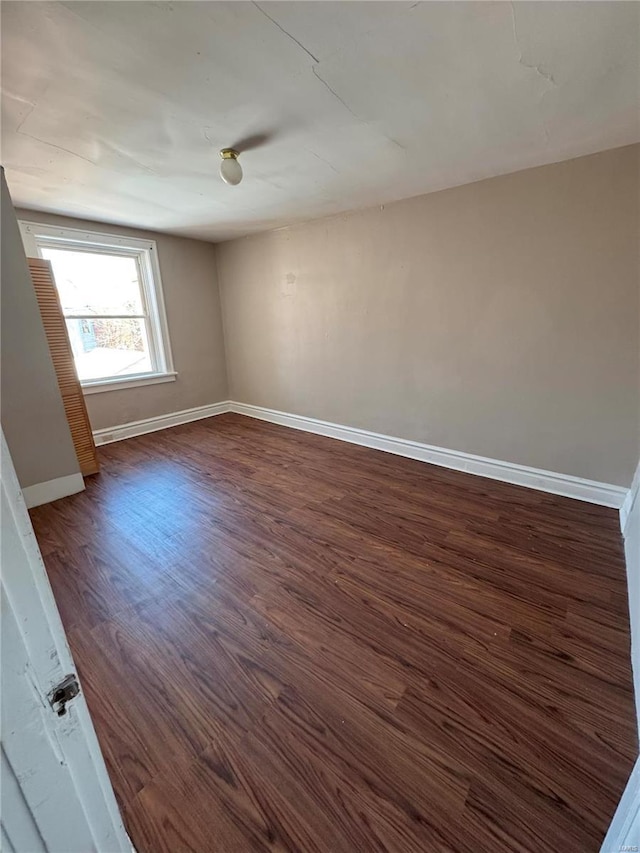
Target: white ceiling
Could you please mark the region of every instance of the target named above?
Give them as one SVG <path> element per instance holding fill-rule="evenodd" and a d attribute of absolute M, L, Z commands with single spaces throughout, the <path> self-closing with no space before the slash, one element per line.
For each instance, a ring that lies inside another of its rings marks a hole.
<path fill-rule="evenodd" d="M 179 2 L 2 2 L 2 156 L 14 203 L 31 208 L 217 240 L 401 198 L 639 141 L 639 3 L 631 2 Z M 239 187 L 225 186 L 218 177 L 219 148 L 262 135 L 261 146 L 246 145 L 241 160 L 246 177 Z"/>

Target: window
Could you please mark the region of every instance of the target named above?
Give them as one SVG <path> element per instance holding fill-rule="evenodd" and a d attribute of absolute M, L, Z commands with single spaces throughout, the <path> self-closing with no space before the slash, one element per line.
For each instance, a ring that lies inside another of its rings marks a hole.
<path fill-rule="evenodd" d="M 20 222 L 26 255 L 40 257 L 51 262 L 80 381 L 86 393 L 121 387 L 130 387 L 175 379 L 169 345 L 155 242 L 43 225 L 31 222 Z"/>

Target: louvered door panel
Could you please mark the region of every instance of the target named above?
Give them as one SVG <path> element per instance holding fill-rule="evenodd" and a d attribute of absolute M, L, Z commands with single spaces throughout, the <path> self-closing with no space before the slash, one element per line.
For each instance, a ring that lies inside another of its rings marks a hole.
<path fill-rule="evenodd" d="M 64 317 L 55 284 L 50 262 L 42 259 L 27 258 L 52 358 L 81 472 L 84 476 L 99 472 L 99 465 L 90 423 L 81 386 L 77 376 L 72 350 Z"/>

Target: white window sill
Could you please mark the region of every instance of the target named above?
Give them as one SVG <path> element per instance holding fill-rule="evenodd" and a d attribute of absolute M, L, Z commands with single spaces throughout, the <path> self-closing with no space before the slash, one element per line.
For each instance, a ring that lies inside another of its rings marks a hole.
<path fill-rule="evenodd" d="M 135 388 L 143 386 L 175 381 L 177 376 L 176 371 L 162 373 L 136 375 L 119 378 L 100 380 L 80 384 L 85 395 L 125 389 Z"/>

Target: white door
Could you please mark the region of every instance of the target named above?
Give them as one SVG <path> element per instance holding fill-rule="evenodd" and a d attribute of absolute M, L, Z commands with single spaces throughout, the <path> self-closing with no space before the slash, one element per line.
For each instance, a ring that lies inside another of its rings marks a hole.
<path fill-rule="evenodd" d="M 59 702 L 52 708 L 51 693 L 67 676 L 75 675 L 75 668 L 3 433 L 1 437 L 1 631 L 2 676 L 1 739 L 1 800 L 2 850 L 8 853 L 90 853 L 131 853 L 132 847 L 125 831 L 82 690 L 62 708 Z"/>

